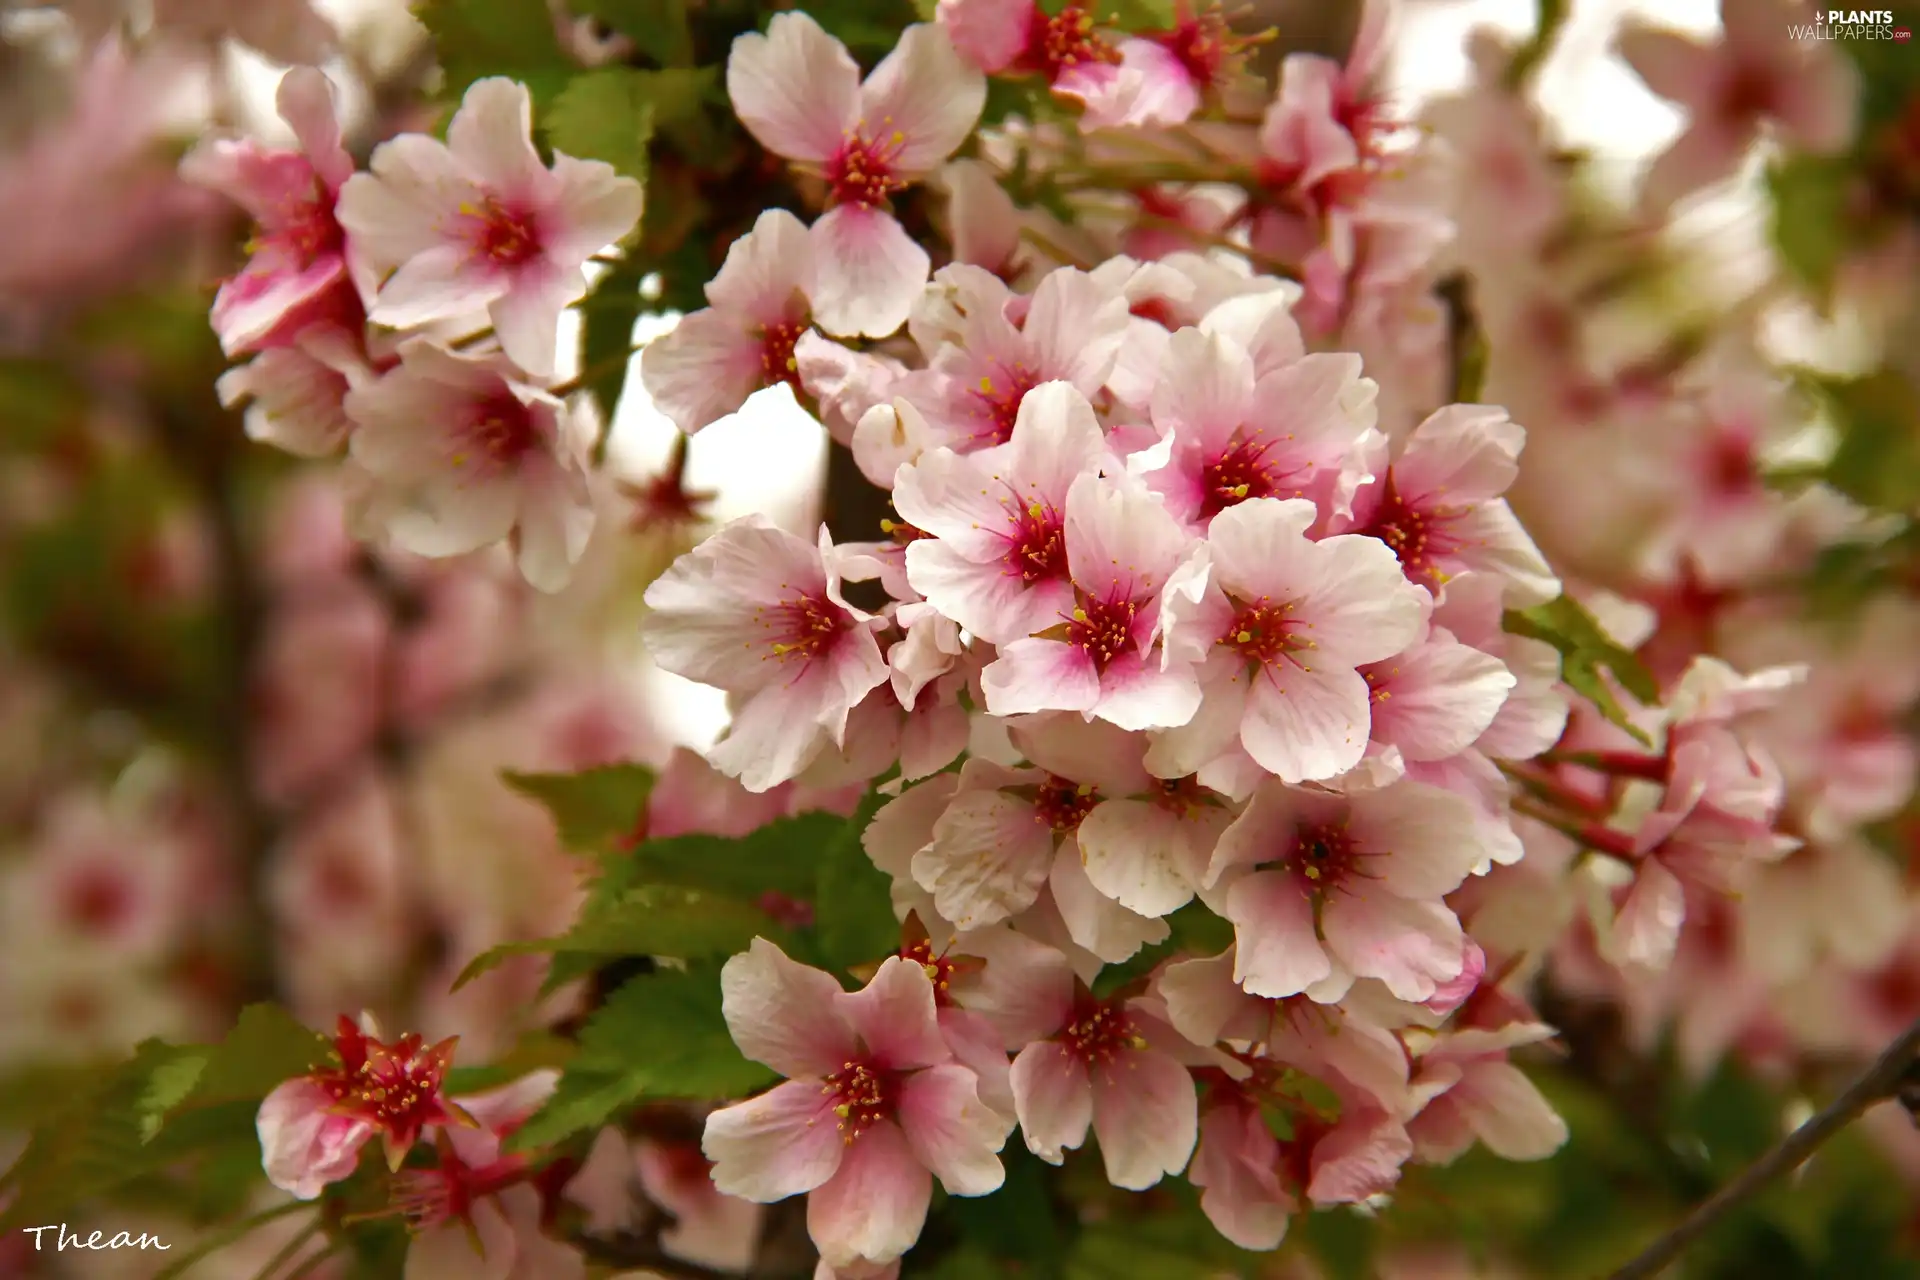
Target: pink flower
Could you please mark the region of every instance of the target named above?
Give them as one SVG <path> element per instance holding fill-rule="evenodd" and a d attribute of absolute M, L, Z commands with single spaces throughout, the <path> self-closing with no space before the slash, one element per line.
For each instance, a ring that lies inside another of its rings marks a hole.
<path fill-rule="evenodd" d="M 1149 774 L 1142 764 L 1147 742 L 1100 720 L 1089 722 L 1069 713 L 1030 718 L 1010 726 L 1010 737 L 1028 759 L 1055 776 L 1098 782 L 1094 789 L 1080 788 L 1086 810 L 1075 833 L 1080 865 L 1089 885 L 1131 913 L 1153 918 L 1163 917 L 1189 902 L 1203 880 L 1217 839 L 1234 815 L 1222 800 L 1192 779 L 1160 779 Z"/>
<path fill-rule="evenodd" d="M 1193 1080 L 1181 1058 L 1194 1052 L 1164 1021 L 1164 1009 L 1152 998 L 1100 1001 L 1076 981 L 1062 958 L 1032 966 L 1024 976 L 1027 1000 L 1037 1035 L 1013 1060 L 1012 1085 L 1020 1123 L 1028 1148 L 1050 1164 L 1061 1164 L 1066 1150 L 1083 1144 L 1090 1125 L 1096 1135 L 1109 1182 L 1125 1189 L 1142 1190 L 1185 1168 L 1197 1136 L 1197 1104 Z"/>
<path fill-rule="evenodd" d="M 286 344 L 311 323 L 342 305 L 329 296 L 344 290 L 356 309 L 355 284 L 349 273 L 346 237 L 336 217 L 336 203 L 355 166 L 342 145 L 332 84 L 312 67 L 297 67 L 284 74 L 277 93 L 278 112 L 295 133 L 300 150 L 268 150 L 252 139 L 212 139 L 202 142 L 181 163 L 184 178 L 220 191 L 252 213 L 257 225 L 246 269 L 220 286 L 210 320 L 228 356 Z"/>
<path fill-rule="evenodd" d="M 761 144 L 781 157 L 821 169 L 829 186 L 830 210 L 814 223 L 810 236 L 816 273 L 811 298 L 818 323 L 834 335 L 884 337 L 901 326 L 927 278 L 930 259 L 884 207 L 890 196 L 937 169 L 971 132 L 985 101 L 985 79 L 957 55 L 943 28 L 926 25 L 908 26 L 896 47 L 862 84 L 857 65 L 844 46 L 803 12 L 776 14 L 765 32 L 738 36 L 728 59 L 727 86 L 737 116 Z"/>
<path fill-rule="evenodd" d="M 461 555 L 514 535 L 520 573 L 537 589 L 552 592 L 564 587 L 584 550 L 594 522 L 582 425 L 563 402 L 520 381 L 519 370 L 499 353 L 458 354 L 421 337 L 404 343 L 399 367 L 347 396 L 346 411 L 357 424 L 351 443 L 352 458 L 379 482 L 372 515 L 402 549 L 430 557 Z"/>
<path fill-rule="evenodd" d="M 1508 1049 L 1552 1038 L 1555 1029 L 1535 1021 L 1516 1021 L 1494 1028 L 1467 1026 L 1442 1031 L 1420 1054 L 1414 1089 L 1431 1098 L 1408 1126 L 1423 1163 L 1451 1163 L 1477 1139 L 1493 1153 L 1510 1161 L 1544 1160 L 1567 1141 L 1568 1128 L 1528 1077 L 1506 1060 Z"/>
<path fill-rule="evenodd" d="M 927 358 L 929 369 L 904 379 L 896 390 L 924 414 L 936 437 L 961 453 L 1009 442 L 1025 396 L 1043 383 L 1063 380 L 1090 400 L 1097 397 L 1115 365 L 1129 326 L 1126 300 L 1109 282 L 1069 267 L 1048 272 L 1029 297 L 1013 293 L 1002 280 L 979 268 L 955 264 L 942 269 L 913 312 L 909 330 Z"/>
<path fill-rule="evenodd" d="M 1074 607 L 1065 524 L 1068 493 L 1078 476 L 1095 473 L 1111 455 L 1090 403 L 1067 382 L 1049 382 L 1035 388 L 1023 401 L 1009 443 L 966 456 L 938 448 L 899 470 L 894 480 L 893 505 L 924 536 L 904 549 L 908 582 L 936 609 L 982 640 L 1008 644 L 1043 630 Z"/>
<path fill-rule="evenodd" d="M 1430 627 L 1419 641 L 1393 657 L 1359 668 L 1371 693 L 1371 738 L 1389 775 L 1411 764 L 1448 760 L 1473 746 L 1493 724 L 1517 679 L 1498 658 L 1461 642 L 1443 627 Z"/>
<path fill-rule="evenodd" d="M 806 227 L 785 210 L 768 209 L 759 216 L 752 231 L 734 241 L 718 274 L 704 288 L 710 307 L 683 317 L 672 330 L 648 343 L 641 358 L 640 376 L 655 406 L 689 434 L 738 410 L 754 391 L 782 383 L 801 390 L 795 346 L 811 327 L 808 295 L 813 283 L 813 252 Z"/>
<path fill-rule="evenodd" d="M 1055 94 L 1078 101 L 1086 108 L 1084 127 L 1138 123 L 1131 110 L 1141 87 L 1139 72 L 1123 73 L 1121 51 L 1100 33 L 1092 7 L 1073 0 L 1050 13 L 1032 0 L 940 0 L 936 16 L 964 58 L 988 74 L 1027 73 L 1043 75 Z"/>
<path fill-rule="evenodd" d="M 345 408 L 346 395 L 374 379 L 376 372 L 362 347 L 359 332 L 326 323 L 309 326 L 291 343 L 262 351 L 249 362 L 224 372 L 215 384 L 223 406 L 230 408 L 245 404 L 245 427 L 248 437 L 301 457 L 318 458 L 334 455 L 346 443 L 354 425 Z"/>
<path fill-rule="evenodd" d="M 1723 29 L 1720 42 L 1707 46 L 1679 33 L 1630 18 L 1618 38 L 1619 53 L 1655 94 L 1684 108 L 1690 116 L 1686 131 L 1657 158 L 1643 180 L 1641 199 L 1649 212 L 1659 214 L 1685 195 L 1732 175 L 1768 120 L 1790 144 L 1807 151 L 1830 152 L 1843 148 L 1852 136 L 1858 85 L 1848 60 L 1824 42 L 1794 38 L 1795 23 L 1808 23 L 1812 15 L 1792 0 L 1721 0 L 1720 13 Z"/>
<path fill-rule="evenodd" d="M 390 1167 L 396 1169 L 425 1128 L 467 1122 L 466 1112 L 443 1097 L 440 1089 L 457 1041 L 451 1038 L 427 1048 L 419 1035 L 407 1035 L 389 1045 L 342 1015 L 334 1041 L 336 1066 L 323 1067 L 279 1085 L 263 1100 L 256 1124 L 268 1181 L 304 1200 L 317 1197 L 325 1185 L 348 1177 L 357 1166 L 359 1150 L 376 1132 L 382 1136 Z"/>
<path fill-rule="evenodd" d="M 1296 349 L 1286 364 L 1262 372 L 1248 352 L 1226 336 L 1189 327 L 1172 335 L 1152 401 L 1152 424 L 1173 441 L 1167 465 L 1146 474 L 1147 483 L 1166 498 L 1168 509 L 1198 533 L 1222 510 L 1253 498 L 1306 498 L 1336 512 L 1348 506 L 1355 482 L 1364 479 L 1362 445 L 1373 439 L 1375 384 L 1361 376 L 1360 357 L 1346 353 L 1306 353 Z M 1263 352 L 1271 362 L 1277 353 Z"/>
<path fill-rule="evenodd" d="M 741 1052 L 789 1077 L 787 1084 L 708 1116 L 703 1144 L 720 1191 L 765 1203 L 808 1192 L 808 1229 L 826 1264 L 838 1268 L 887 1263 L 906 1253 L 921 1232 L 935 1174 L 950 1194 L 976 1196 L 997 1190 L 1005 1176 L 997 1156 L 1011 1127 L 978 1099 L 975 1073 L 954 1061 L 937 1021 L 933 984 L 922 966 L 896 956 L 888 960 L 862 991 L 847 994 L 829 974 L 795 963 L 765 939 L 756 939 L 750 951 L 729 961 L 722 972 L 724 1015 Z"/>
<path fill-rule="evenodd" d="M 559 314 L 586 293 L 586 258 L 629 233 L 641 214 L 641 188 L 603 163 L 556 155 L 551 168 L 543 163 L 531 140 L 531 102 L 526 86 L 498 77 L 475 81 L 448 127 L 446 144 L 420 134 L 405 134 L 381 145 L 373 154 L 369 173 L 353 175 L 340 192 L 338 215 L 354 250 L 374 271 L 394 271 L 379 287 L 369 319 L 397 328 L 464 318 L 484 308 L 508 357 L 538 379 L 554 373 Z"/>
<path fill-rule="evenodd" d="M 1256 40 L 1235 35 L 1219 7 L 1196 12 L 1193 0 L 1175 0 L 1173 27 L 1123 41 L 1119 47 L 1124 67 L 1139 74 L 1140 82 L 1129 118 L 1133 122 L 1166 125 L 1182 125 L 1199 110 L 1209 93 L 1226 86 L 1235 76 L 1242 51 Z"/>
<path fill-rule="evenodd" d="M 834 547 L 824 527 L 813 546 L 755 515 L 730 524 L 677 561 L 645 594 L 651 613 L 642 628 L 651 656 L 664 670 L 727 690 L 738 699 L 729 733 L 708 755 L 717 768 L 759 793 L 798 775 L 828 745 L 844 745 L 849 711 L 890 676 L 874 634 L 875 619 L 847 605 L 841 593 L 843 565 L 851 558 Z"/>
<path fill-rule="evenodd" d="M 1560 584 L 1502 496 L 1516 477 L 1525 432 L 1498 407 L 1455 404 L 1436 411 L 1415 428 L 1389 466 L 1374 466 L 1376 478 L 1356 492 L 1351 516 L 1333 520 L 1335 530 L 1363 533 L 1381 539 L 1398 555 L 1408 577 L 1435 590 L 1452 575 L 1471 569 L 1499 576 L 1507 585 L 1507 603 L 1514 608 L 1546 603 L 1560 594 Z"/>
<path fill-rule="evenodd" d="M 1131 730 L 1185 723 L 1198 705 L 1199 693 L 1184 663 L 1167 670 L 1152 650 L 1160 616 L 1160 593 L 1189 548 L 1189 537 L 1150 493 L 1133 483 L 1084 473 L 1068 487 L 1064 528 L 1068 571 L 1075 607 L 1048 630 L 1000 646 L 999 657 L 982 672 L 981 682 L 991 714 L 1008 715 L 1047 710 L 1079 711 Z"/>
<path fill-rule="evenodd" d="M 1467 942 L 1456 917 L 1442 899 L 1458 887 L 1482 855 L 1468 803 L 1439 789 L 1406 782 L 1344 799 L 1272 782 L 1257 792 L 1248 808 L 1220 837 L 1208 875 L 1209 898 L 1236 927 L 1235 979 L 1256 995 L 1277 998 L 1303 993 L 1323 1002 L 1339 999 L 1357 978 L 1378 978 L 1399 999 L 1423 1002 L 1460 975 L 1466 963 Z"/>
<path fill-rule="evenodd" d="M 1291 783 L 1332 778 L 1359 763 L 1369 738 L 1371 697 L 1360 667 L 1403 651 L 1418 633 L 1426 608 L 1424 593 L 1406 579 L 1389 549 L 1373 539 L 1346 535 L 1310 542 L 1305 533 L 1319 516 L 1311 501 L 1252 497 L 1215 515 L 1205 543 L 1167 588 L 1164 624 L 1168 654 L 1200 663 L 1203 704 L 1188 724 L 1160 735 L 1147 766 L 1165 777 L 1195 773 L 1240 746 L 1260 767 Z"/>

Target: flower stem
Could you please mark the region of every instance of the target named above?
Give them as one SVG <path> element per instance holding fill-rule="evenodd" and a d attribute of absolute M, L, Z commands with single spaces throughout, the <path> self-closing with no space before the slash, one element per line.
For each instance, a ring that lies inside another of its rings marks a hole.
<path fill-rule="evenodd" d="M 1651 1280 L 1729 1212 L 1756 1195 L 1771 1181 L 1803 1164 L 1818 1148 L 1878 1102 L 1894 1097 L 1920 1054 L 1920 1023 L 1918 1019 L 1890 1044 L 1872 1064 L 1824 1108 L 1792 1132 L 1740 1174 L 1697 1206 L 1686 1218 L 1610 1276 L 1610 1280 Z"/>

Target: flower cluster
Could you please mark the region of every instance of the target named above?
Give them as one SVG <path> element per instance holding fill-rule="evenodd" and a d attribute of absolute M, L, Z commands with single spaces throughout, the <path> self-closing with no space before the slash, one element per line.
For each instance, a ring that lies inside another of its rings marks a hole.
<path fill-rule="evenodd" d="M 343 149 L 331 86 L 319 71 L 298 67 L 280 82 L 279 111 L 298 139 L 299 150 L 271 150 L 249 139 L 207 141 L 186 160 L 184 173 L 240 203 L 259 225 L 245 269 L 222 286 L 210 317 L 228 357 L 252 357 L 220 380 L 223 402 L 247 407 L 248 434 L 302 456 L 325 457 L 345 449 L 363 486 L 361 518 L 404 551 L 450 557 L 511 538 L 523 575 L 540 590 L 560 590 L 583 554 L 596 515 L 588 484 L 586 425 L 555 381 L 560 313 L 587 293 L 586 261 L 633 230 L 641 213 L 642 189 L 604 163 L 557 155 L 549 165 L 533 146 L 531 99 L 525 86 L 500 78 L 476 81 L 448 127 L 445 142 L 411 133 L 382 143 L 361 173 Z"/>

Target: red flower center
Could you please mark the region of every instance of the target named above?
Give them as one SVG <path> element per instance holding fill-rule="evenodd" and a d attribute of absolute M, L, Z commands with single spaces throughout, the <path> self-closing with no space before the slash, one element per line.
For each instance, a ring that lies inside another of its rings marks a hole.
<path fill-rule="evenodd" d="M 1036 6 L 1031 17 L 1026 54 L 1022 60 L 1023 69 L 1042 72 L 1050 83 L 1081 67 L 1098 64 L 1117 65 L 1122 61 L 1118 49 L 1097 33 L 1093 15 L 1076 2 L 1049 16 Z"/>
<path fill-rule="evenodd" d="M 1076 608 L 1067 628 L 1067 642 L 1086 653 L 1098 673 L 1104 673 L 1110 664 L 1125 652 L 1136 647 L 1134 628 L 1139 610 L 1138 604 L 1130 597 L 1122 598 L 1115 594 L 1103 599 L 1083 597 L 1080 607 Z"/>
<path fill-rule="evenodd" d="M 124 877 L 107 868 L 95 866 L 84 869 L 66 884 L 61 904 L 63 916 L 68 923 L 84 933 L 108 933 L 128 920 L 134 910 L 134 896 Z"/>
<path fill-rule="evenodd" d="M 1097 790 L 1090 785 L 1083 786 L 1065 778 L 1049 774 L 1045 783 L 1038 788 L 1034 799 L 1035 821 L 1062 835 L 1073 832 L 1101 800 Z"/>
<path fill-rule="evenodd" d="M 503 267 L 520 266 L 540 254 L 542 246 L 536 225 L 530 212 L 510 210 L 490 196 L 479 206 L 463 206 L 462 210 L 474 223 L 472 234 L 474 246 L 480 255 Z"/>
<path fill-rule="evenodd" d="M 850 1061 L 823 1081 L 822 1092 L 834 1099 L 832 1110 L 838 1118 L 837 1128 L 843 1136 L 844 1144 L 851 1146 L 858 1137 L 875 1124 L 894 1115 L 898 1100 L 898 1075 L 865 1062 Z"/>
<path fill-rule="evenodd" d="M 1235 440 L 1228 448 L 1203 467 L 1201 518 L 1209 520 L 1223 510 L 1249 499 L 1273 496 L 1279 490 L 1265 463 L 1268 443 L 1257 432 L 1252 438 Z"/>
<path fill-rule="evenodd" d="M 428 1048 L 419 1034 L 409 1034 L 390 1045 L 366 1036 L 344 1017 L 335 1044 L 341 1067 L 316 1073 L 313 1080 L 335 1101 L 334 1111 L 366 1121 L 382 1130 L 402 1150 L 411 1145 L 426 1124 L 442 1122 L 449 1116 L 440 1094 L 456 1040 L 448 1039 Z"/>
<path fill-rule="evenodd" d="M 1146 1049 L 1146 1042 L 1139 1034 L 1133 1021 L 1123 1008 L 1085 999 L 1076 1008 L 1071 1019 L 1060 1035 L 1060 1042 L 1067 1053 L 1089 1067 L 1111 1064 L 1125 1051 Z"/>
<path fill-rule="evenodd" d="M 537 446 L 539 436 L 530 409 L 509 392 L 502 391 L 478 403 L 462 440 L 463 450 L 452 457 L 455 466 L 465 467 L 477 460 L 485 472 L 509 468 Z"/>
<path fill-rule="evenodd" d="M 272 237 L 297 253 L 304 266 L 310 266 L 321 257 L 344 252 L 345 234 L 336 217 L 333 202 L 316 177 L 312 196 L 285 209 L 284 220 Z"/>
<path fill-rule="evenodd" d="M 1240 605 L 1217 643 L 1232 647 L 1255 665 L 1270 666 L 1292 653 L 1313 647 L 1313 642 L 1297 635 L 1304 625 L 1291 617 L 1295 602 L 1274 603 L 1266 596 L 1257 601 Z"/>
<path fill-rule="evenodd" d="M 972 439 L 975 447 L 983 448 L 1010 442 L 1024 396 L 1040 382 L 1038 374 L 1022 362 L 1009 367 L 997 365 L 998 377 L 983 374 L 976 388 L 967 393 L 973 404 L 973 416 L 982 423 Z"/>
<path fill-rule="evenodd" d="M 1458 541 L 1447 532 L 1446 525 L 1455 512 L 1442 509 L 1417 507 L 1407 502 L 1398 492 L 1389 471 L 1380 505 L 1364 532 L 1381 540 L 1393 549 L 1410 580 L 1432 582 L 1442 579 L 1439 560 L 1457 549 Z"/>
<path fill-rule="evenodd" d="M 905 136 L 895 131 L 886 142 L 872 141 L 857 131 L 848 135 L 828 164 L 826 174 L 833 204 L 853 204 L 868 208 L 882 206 L 893 193 L 905 189 L 910 183 L 896 175 L 893 169 L 894 158 Z"/>
<path fill-rule="evenodd" d="M 1159 780 L 1152 798 L 1153 802 L 1157 807 L 1184 818 L 1207 803 L 1207 793 L 1194 776 L 1190 775 L 1184 778 Z"/>
<path fill-rule="evenodd" d="M 755 610 L 756 623 L 768 634 L 764 642 L 769 645 L 769 656 L 781 659 L 796 657 L 806 662 L 830 652 L 850 623 L 845 612 L 820 596 L 809 594 L 798 594 L 782 604 Z"/>
<path fill-rule="evenodd" d="M 926 973 L 933 987 L 937 1007 L 948 1007 L 954 1004 L 951 987 L 954 976 L 978 965 L 978 960 L 971 965 L 962 960 L 936 953 L 928 939 L 920 939 L 901 948 L 897 955 L 921 966 Z"/>
<path fill-rule="evenodd" d="M 1065 544 L 1063 514 L 1052 507 L 1036 501 L 1014 518 L 1015 530 L 1009 541 L 1005 561 L 1008 574 L 1017 574 L 1025 584 L 1067 578 L 1069 570 Z"/>
<path fill-rule="evenodd" d="M 764 380 L 769 387 L 785 381 L 798 393 L 803 390 L 797 372 L 797 361 L 794 354 L 796 343 L 809 329 L 805 321 L 787 321 L 763 327 L 761 360 Z"/>
<path fill-rule="evenodd" d="M 1343 826 L 1320 824 L 1299 828 L 1295 834 L 1293 844 L 1281 860 L 1309 893 L 1322 892 L 1334 887 L 1354 871 L 1359 857 L 1353 841 Z"/>
<path fill-rule="evenodd" d="M 1195 85 L 1203 89 L 1218 82 L 1232 57 L 1245 42 L 1234 38 L 1219 10 L 1212 10 L 1202 15 L 1183 15 L 1172 30 L 1150 34 L 1149 38 L 1165 47 L 1179 62 Z"/>

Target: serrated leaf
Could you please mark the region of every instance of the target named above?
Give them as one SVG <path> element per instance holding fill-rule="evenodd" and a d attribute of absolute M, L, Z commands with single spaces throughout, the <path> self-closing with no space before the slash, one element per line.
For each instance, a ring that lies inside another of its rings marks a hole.
<path fill-rule="evenodd" d="M 544 805 L 553 817 L 563 845 L 579 851 L 596 851 L 631 834 L 645 814 L 655 777 L 653 770 L 638 764 L 618 764 L 570 774 L 539 774 L 508 771 L 501 776 L 510 786 Z"/>
<path fill-rule="evenodd" d="M 607 269 L 579 310 L 582 317 L 580 356 L 584 386 L 596 403 L 602 424 L 602 439 L 606 439 L 633 365 L 634 329 L 645 307 L 640 290 L 647 271 L 641 263 L 631 256 Z M 654 215 L 651 206 L 643 217 L 642 240 L 644 244 L 646 219 Z"/>
<path fill-rule="evenodd" d="M 819 870 L 832 843 L 846 832 L 847 818 L 827 812 L 814 811 L 779 819 L 739 838 L 693 834 L 646 841 L 634 850 L 630 883 L 649 882 L 683 884 L 755 899 L 770 890 L 795 899 L 811 899 L 817 890 Z"/>
<path fill-rule="evenodd" d="M 645 74 L 625 68 L 607 68 L 574 76 L 543 115 L 543 130 L 555 151 L 580 159 L 604 161 L 623 175 L 644 183 L 648 174 L 648 148 L 654 132 L 656 108 L 640 78 Z"/>
<path fill-rule="evenodd" d="M 456 990 L 514 955 L 577 953 L 609 958 L 625 956 L 663 956 L 684 959 L 704 959 L 744 950 L 756 935 L 775 933 L 775 927 L 763 911 L 747 903 L 703 890 L 667 885 L 647 885 L 626 891 L 619 899 L 584 914 L 565 935 L 501 944 L 481 954 L 462 971 L 452 986 Z"/>
<path fill-rule="evenodd" d="M 1548 603 L 1523 610 L 1510 610 L 1504 615 L 1505 630 L 1549 643 L 1562 655 L 1562 682 L 1589 701 L 1607 718 L 1644 744 L 1651 745 L 1647 735 L 1630 718 L 1606 680 L 1609 673 L 1634 698 L 1649 706 L 1659 702 L 1658 682 L 1634 654 L 1614 641 L 1584 607 L 1570 596 L 1563 595 Z"/>
<path fill-rule="evenodd" d="M 693 61 L 693 44 L 687 16 L 687 0 L 569 0 L 569 8 L 578 17 L 597 18 L 611 29 L 629 38 L 639 52 L 664 66 L 683 66 Z"/>
<path fill-rule="evenodd" d="M 196 1089 L 208 1065 L 209 1054 L 188 1050 L 154 1066 L 137 1106 L 137 1118 L 143 1144 L 151 1142 L 161 1130 L 167 1113 L 187 1099 Z"/>
<path fill-rule="evenodd" d="M 743 1095 L 778 1079 L 774 1072 L 743 1057 L 733 1042 L 723 1017 L 717 967 L 702 967 L 680 972 L 662 972 L 634 978 L 617 989 L 588 1020 L 580 1032 L 580 1053 L 567 1068 L 553 1097 L 509 1141 L 516 1150 L 543 1146 L 604 1123 L 624 1109 L 646 1099 L 719 1100 Z"/>
<path fill-rule="evenodd" d="M 234 1100 L 258 1100 L 282 1082 L 305 1073 L 327 1058 L 332 1046 L 329 1039 L 301 1023 L 276 1005 L 261 1003 L 244 1007 L 235 1025 L 221 1043 L 208 1049 L 206 1065 L 189 1100 L 196 1106 Z"/>
<path fill-rule="evenodd" d="M 505 76 L 527 84 L 537 104 L 551 101 L 566 85 L 578 67 L 561 47 L 546 0 L 417 0 L 414 13 L 433 36 L 435 49 L 445 76 L 445 94 L 458 99 L 474 81 L 491 76 Z"/>
<path fill-rule="evenodd" d="M 868 793 L 852 816 L 843 820 L 822 851 L 816 888 L 813 896 L 816 938 L 823 963 L 830 968 L 845 969 L 889 955 L 899 947 L 900 925 L 892 910 L 891 879 L 876 867 L 864 848 L 861 837 L 884 798 L 876 791 Z"/>

